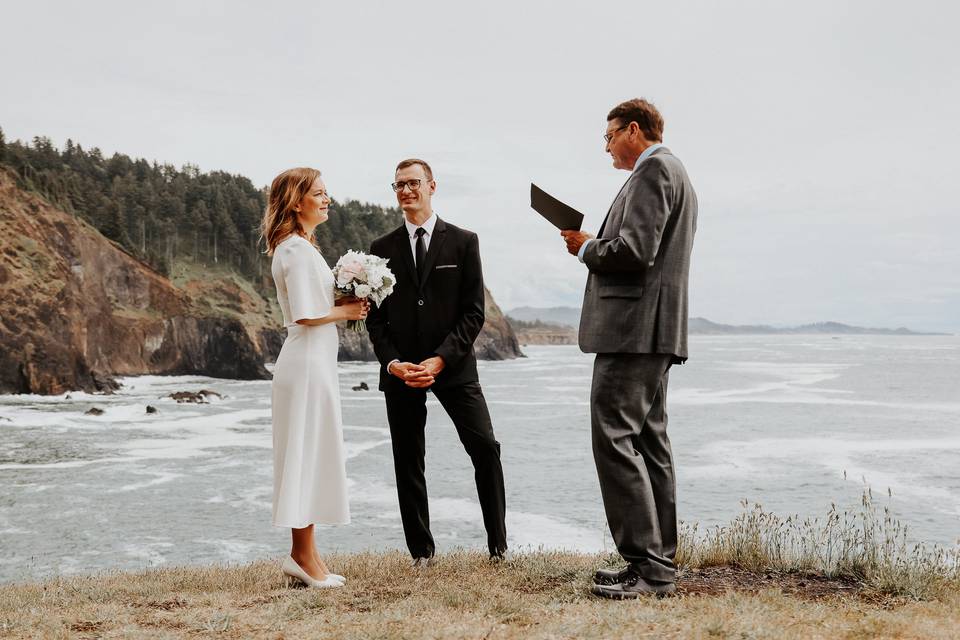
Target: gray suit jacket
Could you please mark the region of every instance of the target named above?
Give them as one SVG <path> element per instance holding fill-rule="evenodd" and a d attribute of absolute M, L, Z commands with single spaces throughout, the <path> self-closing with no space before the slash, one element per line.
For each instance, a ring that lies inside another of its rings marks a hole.
<path fill-rule="evenodd" d="M 656 150 L 635 169 L 615 199 L 595 239 L 589 242 L 583 256 L 589 271 L 583 303 L 579 333 L 579 347 L 588 353 L 645 353 L 672 354 L 676 363 L 687 359 L 688 284 L 691 251 L 696 228 L 697 198 L 683 165 L 666 147 Z"/>

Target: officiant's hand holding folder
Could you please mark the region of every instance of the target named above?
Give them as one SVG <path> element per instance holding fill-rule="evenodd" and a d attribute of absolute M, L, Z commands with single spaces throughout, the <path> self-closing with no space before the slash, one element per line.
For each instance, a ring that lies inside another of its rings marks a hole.
<path fill-rule="evenodd" d="M 580 231 L 584 216 L 573 208 L 550 195 L 531 182 L 531 207 L 561 231 Z"/>

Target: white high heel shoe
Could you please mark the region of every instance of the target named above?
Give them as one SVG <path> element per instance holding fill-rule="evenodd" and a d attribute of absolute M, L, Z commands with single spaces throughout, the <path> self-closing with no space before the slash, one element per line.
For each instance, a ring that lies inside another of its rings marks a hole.
<path fill-rule="evenodd" d="M 310 587 L 317 588 L 336 588 L 343 587 L 344 583 L 341 577 L 333 574 L 327 574 L 323 580 L 317 580 L 304 571 L 292 557 L 288 556 L 283 559 L 281 567 L 283 573 L 288 576 L 299 580 Z"/>

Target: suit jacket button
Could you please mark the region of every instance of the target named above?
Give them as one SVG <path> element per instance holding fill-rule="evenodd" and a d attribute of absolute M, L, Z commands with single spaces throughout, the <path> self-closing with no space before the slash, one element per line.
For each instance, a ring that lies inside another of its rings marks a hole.
<path fill-rule="evenodd" d="M 423 306 L 424 304 L 424 300 L 419 298 L 418 303 L 419 306 Z"/>

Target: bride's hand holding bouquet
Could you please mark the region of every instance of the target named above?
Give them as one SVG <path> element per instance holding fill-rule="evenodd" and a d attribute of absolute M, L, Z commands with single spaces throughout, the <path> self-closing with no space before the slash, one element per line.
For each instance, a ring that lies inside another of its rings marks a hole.
<path fill-rule="evenodd" d="M 396 277 L 387 266 L 388 260 L 356 251 L 350 250 L 339 259 L 333 270 L 336 291 L 338 298 L 337 304 L 352 298 L 372 301 L 379 307 L 386 298 L 392 293 Z M 347 327 L 360 334 L 366 330 L 365 320 L 348 320 Z"/>

